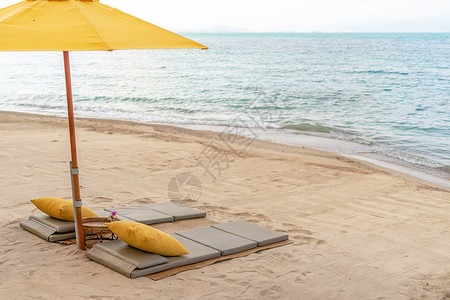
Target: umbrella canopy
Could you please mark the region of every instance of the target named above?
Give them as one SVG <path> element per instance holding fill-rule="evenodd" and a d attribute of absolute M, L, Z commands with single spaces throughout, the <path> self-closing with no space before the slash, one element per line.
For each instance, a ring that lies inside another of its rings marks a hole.
<path fill-rule="evenodd" d="M 139 19 L 113 8 L 102 4 L 97 0 L 26 0 L 0 10 L 0 51 L 63 51 L 64 61 L 69 125 L 71 152 L 72 161 L 70 169 L 72 184 L 77 243 L 80 249 L 85 249 L 85 243 L 82 225 L 81 206 L 82 206 L 79 183 L 79 173 L 77 157 L 69 57 L 69 51 L 109 51 L 123 49 L 186 49 L 193 48 L 204 49 L 208 47 Z"/>
<path fill-rule="evenodd" d="M 121 11 L 101 3 L 97 0 L 26 0 L 0 10 L 0 50 L 5 51 L 94 51 L 128 49 L 155 49 L 194 48 L 207 49 L 207 47 L 196 42 L 132 16 Z"/>

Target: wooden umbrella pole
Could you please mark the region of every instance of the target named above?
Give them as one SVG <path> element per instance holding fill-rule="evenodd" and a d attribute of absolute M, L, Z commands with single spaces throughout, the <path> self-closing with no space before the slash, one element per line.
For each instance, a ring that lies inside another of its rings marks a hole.
<path fill-rule="evenodd" d="M 80 190 L 78 173 L 78 167 L 76 147 L 75 129 L 74 120 L 73 101 L 72 94 L 71 77 L 70 70 L 69 51 L 63 51 L 65 72 L 66 90 L 67 97 L 68 115 L 70 138 L 71 151 L 72 163 L 71 174 L 73 182 L 72 189 L 73 187 L 73 198 L 75 217 L 74 215 L 76 230 L 76 236 L 77 240 L 78 248 L 85 251 L 85 241 L 83 229 L 81 208 L 82 204 L 80 194 Z"/>

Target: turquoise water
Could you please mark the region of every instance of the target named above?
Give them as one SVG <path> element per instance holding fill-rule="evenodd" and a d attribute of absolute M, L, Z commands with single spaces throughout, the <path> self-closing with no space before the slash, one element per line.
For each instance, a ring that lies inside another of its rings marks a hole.
<path fill-rule="evenodd" d="M 228 125 L 254 128 L 277 129 L 293 135 L 299 132 L 355 142 L 366 147 L 366 151 L 396 159 L 450 176 L 450 34 L 329 34 L 323 33 L 253 34 L 185 34 L 211 48 L 207 51 L 191 50 L 153 50 L 101 52 L 71 52 L 73 87 L 76 115 L 84 116 L 132 120 L 145 122 L 179 124 Z M 0 53 L 0 110 L 26 111 L 62 115 L 66 110 L 62 54 L 57 52 L 27 53 Z"/>

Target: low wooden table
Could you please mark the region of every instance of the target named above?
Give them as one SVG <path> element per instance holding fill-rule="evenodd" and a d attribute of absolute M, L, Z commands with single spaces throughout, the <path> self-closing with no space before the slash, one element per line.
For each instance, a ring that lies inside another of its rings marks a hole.
<path fill-rule="evenodd" d="M 95 235 L 95 238 L 100 240 L 101 242 L 105 239 L 117 239 L 117 235 L 116 237 L 110 230 L 105 223 L 110 223 L 112 219 L 108 218 L 96 217 L 98 218 L 83 218 L 83 229 L 85 236 L 85 240 L 87 236 L 91 236 Z M 105 235 L 110 235 L 109 237 L 105 238 Z"/>

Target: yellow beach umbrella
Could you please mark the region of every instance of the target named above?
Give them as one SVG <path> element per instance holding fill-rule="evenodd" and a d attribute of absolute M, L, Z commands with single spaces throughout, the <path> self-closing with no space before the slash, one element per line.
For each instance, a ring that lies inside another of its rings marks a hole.
<path fill-rule="evenodd" d="M 0 10 L 0 51 L 63 51 L 67 98 L 71 153 L 71 170 L 76 230 L 78 248 L 85 250 L 85 244 L 82 223 L 81 208 L 82 204 L 80 194 L 72 96 L 69 57 L 69 51 L 109 51 L 123 49 L 208 49 L 207 47 L 193 41 L 103 4 L 96 0 L 26 0 Z"/>

